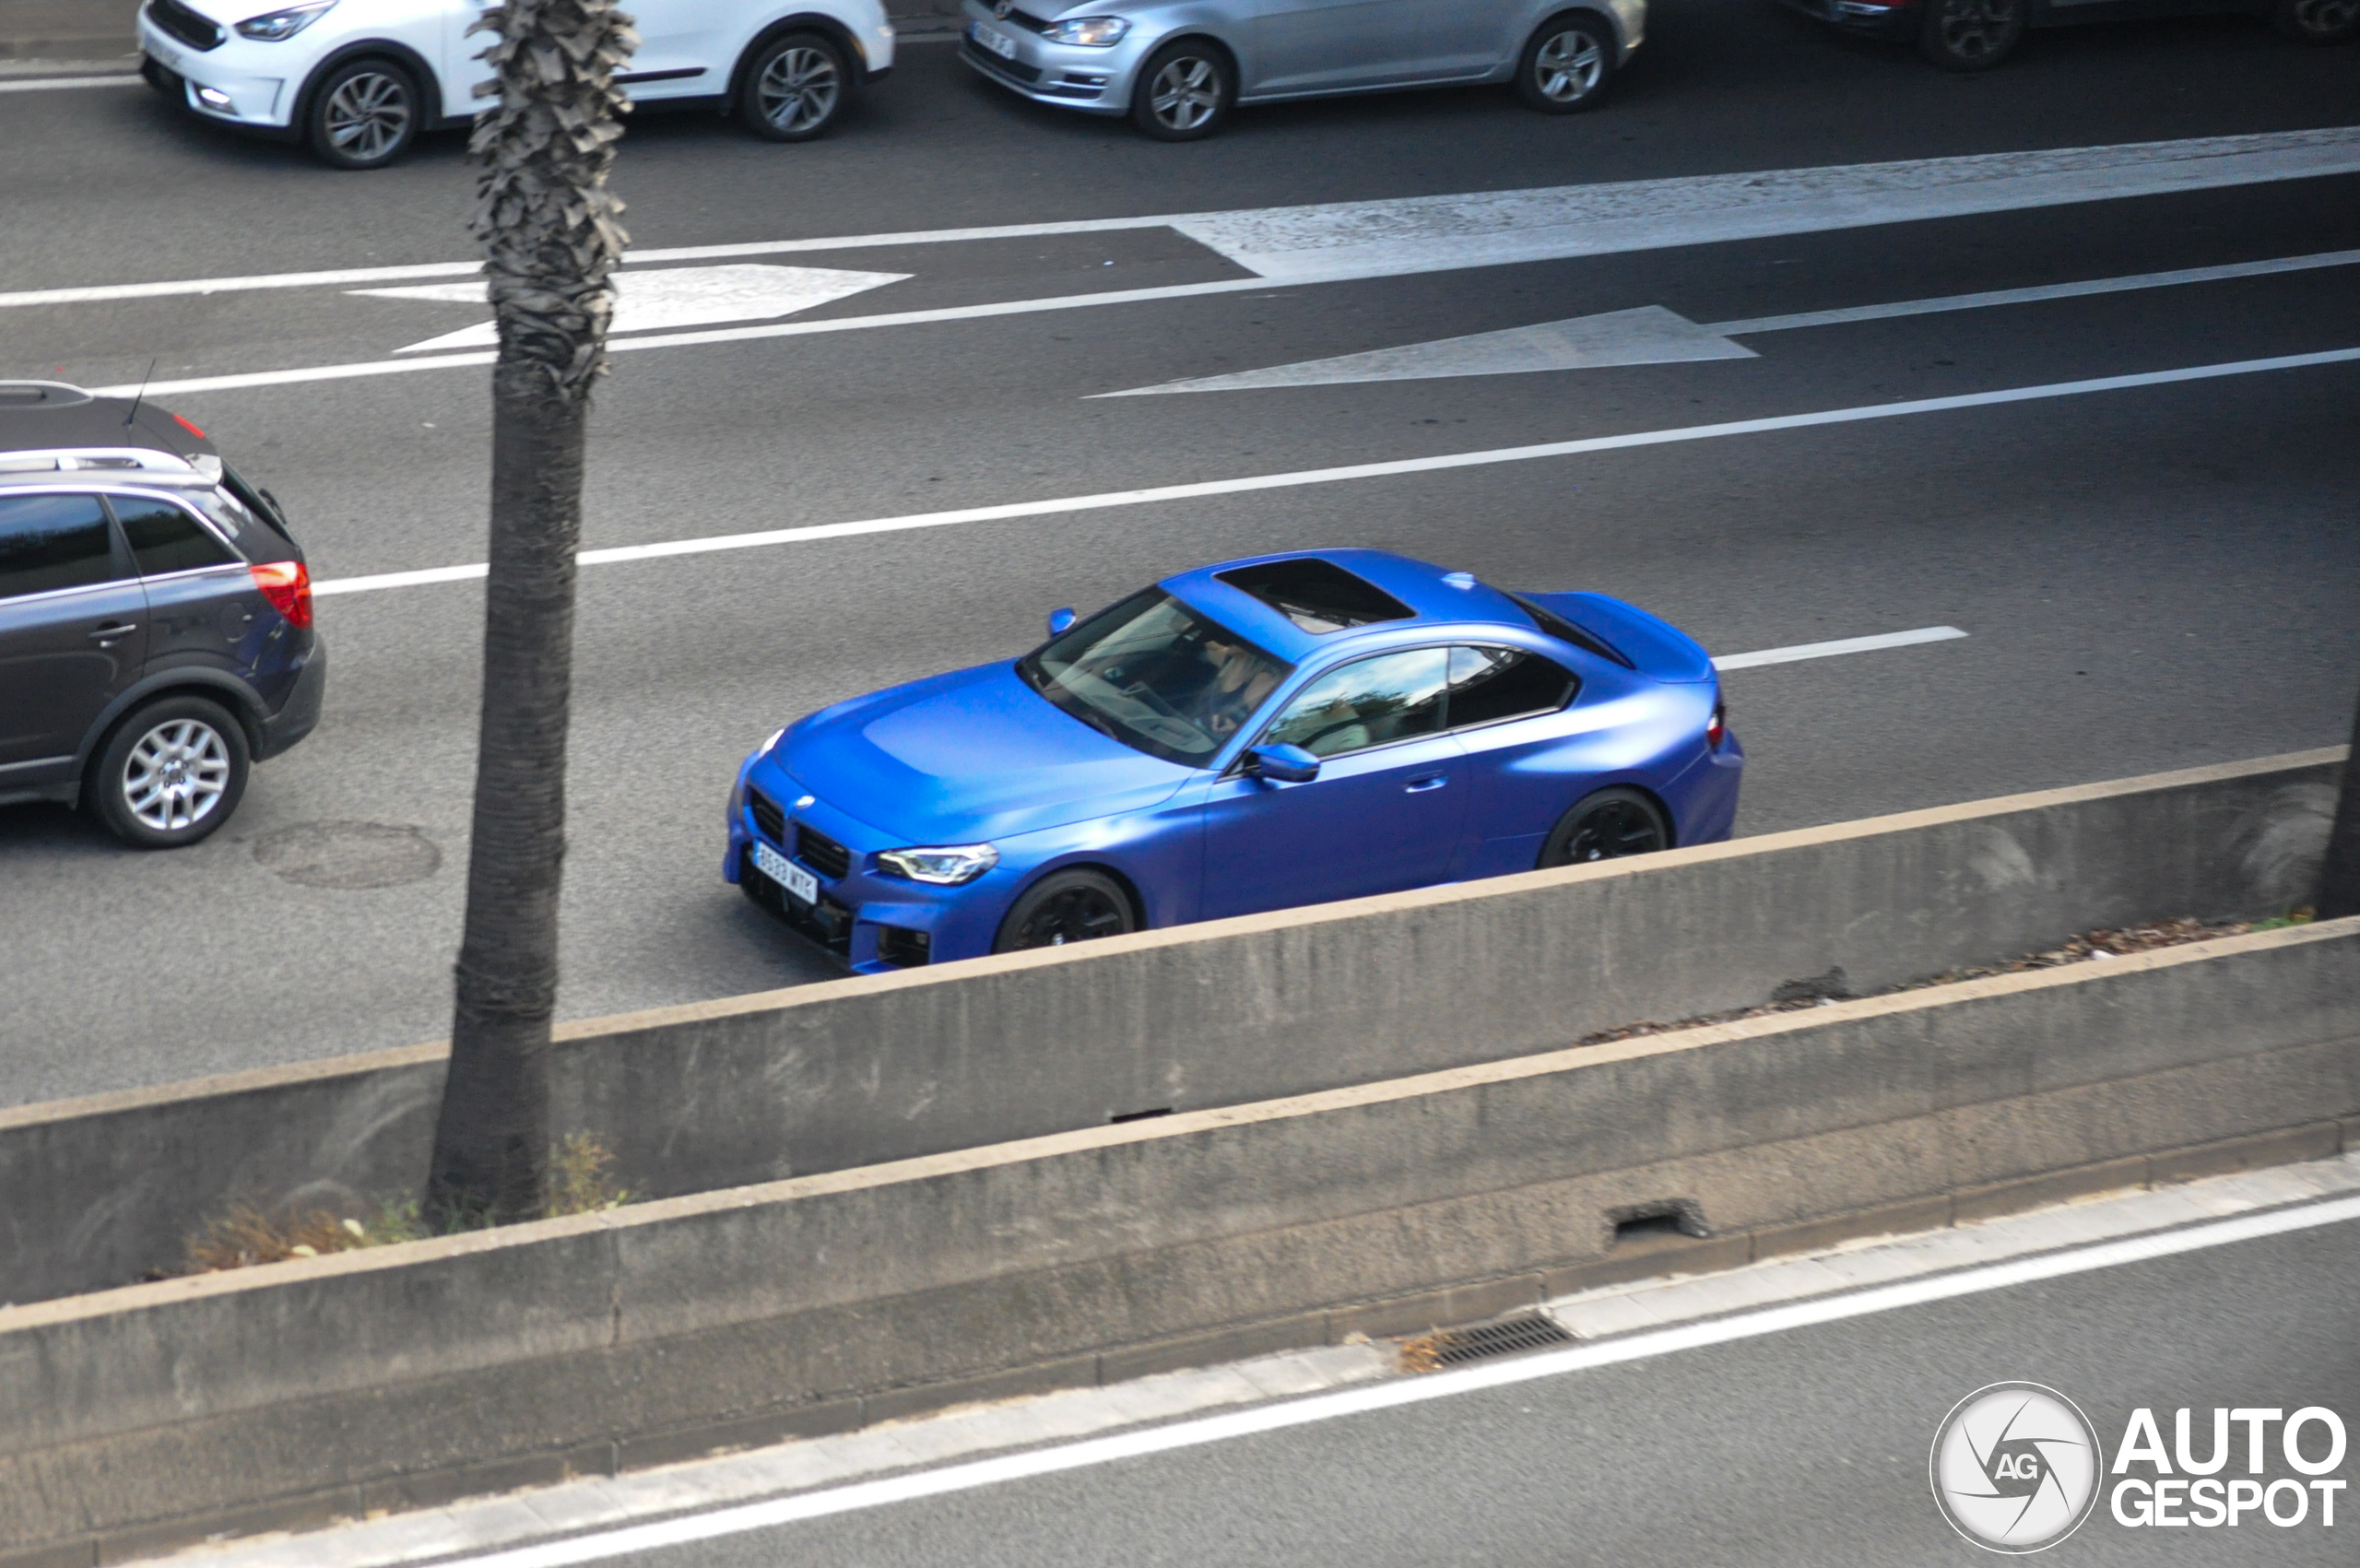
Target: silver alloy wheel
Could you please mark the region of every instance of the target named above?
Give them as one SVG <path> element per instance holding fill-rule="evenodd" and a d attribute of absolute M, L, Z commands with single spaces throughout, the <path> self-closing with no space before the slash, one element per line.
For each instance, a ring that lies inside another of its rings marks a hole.
<path fill-rule="evenodd" d="M 1218 112 L 1221 100 L 1221 85 L 1216 65 L 1206 58 L 1183 56 L 1169 61 L 1157 74 L 1150 85 L 1150 112 L 1159 124 L 1175 132 L 1192 132 L 1201 127 Z"/>
<path fill-rule="evenodd" d="M 2016 14 L 2017 0 L 1946 0 L 1936 20 L 1942 46 L 1954 58 L 1965 61 L 1977 61 L 1992 56 L 2009 46 Z"/>
<path fill-rule="evenodd" d="M 149 730 L 131 749 L 120 784 L 129 813 L 142 825 L 157 832 L 180 831 L 203 819 L 216 808 L 225 793 L 230 773 L 230 749 L 221 734 L 201 720 L 183 717 L 167 720 Z"/>
<path fill-rule="evenodd" d="M 2295 28 L 2306 35 L 2322 38 L 2336 37 L 2352 29 L 2356 12 L 2360 12 L 2360 0 L 2295 0 L 2289 10 Z"/>
<path fill-rule="evenodd" d="M 1571 103 L 1582 100 L 1597 89 L 1605 71 L 1603 49 L 1596 40 L 1584 30 L 1569 29 L 1549 38 L 1537 52 L 1534 65 L 1535 85 L 1542 95 L 1555 103 Z"/>
<path fill-rule="evenodd" d="M 347 78 L 336 88 L 325 107 L 324 121 L 328 141 L 337 151 L 358 163 L 377 162 L 399 146 L 407 132 L 413 112 L 407 85 L 389 74 L 364 70 Z"/>
<path fill-rule="evenodd" d="M 798 46 L 782 51 L 765 65 L 755 89 L 760 113 L 768 124 L 783 132 L 807 132 L 823 124 L 834 113 L 843 88 L 837 63 L 820 49 Z"/>

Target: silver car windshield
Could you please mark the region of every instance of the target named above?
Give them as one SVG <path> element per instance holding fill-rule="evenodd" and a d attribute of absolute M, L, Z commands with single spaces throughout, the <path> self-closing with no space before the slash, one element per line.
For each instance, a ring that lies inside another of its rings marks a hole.
<path fill-rule="evenodd" d="M 1020 674 L 1049 701 L 1103 734 L 1163 760 L 1191 766 L 1206 766 L 1224 743 L 1246 724 L 1293 667 L 1159 589 L 1150 589 L 1072 628 L 1019 663 Z"/>

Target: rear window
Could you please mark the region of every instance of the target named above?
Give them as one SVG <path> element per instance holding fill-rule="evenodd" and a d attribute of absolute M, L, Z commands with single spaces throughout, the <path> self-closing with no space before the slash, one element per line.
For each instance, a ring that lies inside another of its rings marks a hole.
<path fill-rule="evenodd" d="M 1636 669 L 1633 660 L 1607 641 L 1564 619 L 1523 594 L 1508 593 L 1507 596 L 1527 613 L 1542 632 L 1627 668 Z"/>
<path fill-rule="evenodd" d="M 1319 558 L 1299 558 L 1238 568 L 1217 574 L 1218 580 L 1245 593 L 1287 616 L 1300 630 L 1316 634 L 1381 622 L 1411 619 L 1416 612 L 1375 585 L 1333 563 Z"/>

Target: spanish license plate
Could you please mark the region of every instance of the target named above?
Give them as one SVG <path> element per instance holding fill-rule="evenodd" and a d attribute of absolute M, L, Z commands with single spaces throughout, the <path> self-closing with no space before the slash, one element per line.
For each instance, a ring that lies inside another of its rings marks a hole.
<path fill-rule="evenodd" d="M 763 843 L 758 841 L 753 843 L 753 858 L 757 869 L 778 884 L 790 895 L 808 904 L 816 904 L 819 897 L 819 881 L 813 873 L 796 864 Z"/>
<path fill-rule="evenodd" d="M 1013 59 L 1017 52 L 1017 44 L 1013 38 L 980 22 L 973 22 L 971 26 L 971 37 L 980 47 L 1003 59 Z"/>

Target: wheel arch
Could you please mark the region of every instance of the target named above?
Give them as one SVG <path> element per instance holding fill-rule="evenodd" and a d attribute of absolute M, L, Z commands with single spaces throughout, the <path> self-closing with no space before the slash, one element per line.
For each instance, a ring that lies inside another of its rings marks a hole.
<path fill-rule="evenodd" d="M 808 31 L 820 32 L 844 51 L 850 69 L 846 88 L 856 88 L 865 82 L 870 71 L 866 52 L 852 32 L 841 20 L 819 12 L 798 12 L 763 26 L 743 48 L 731 66 L 720 108 L 725 114 L 736 111 L 752 65 L 758 53 L 780 38 L 791 32 Z"/>
<path fill-rule="evenodd" d="M 206 669 L 183 667 L 158 673 L 138 681 L 110 702 L 88 729 L 74 763 L 77 787 L 86 783 L 89 768 L 124 719 L 150 702 L 180 697 L 196 697 L 217 701 L 236 718 L 246 739 L 250 759 L 262 760 L 266 744 L 262 700 L 244 683 L 230 674 Z"/>
<path fill-rule="evenodd" d="M 452 119 L 443 104 L 442 85 L 437 72 L 415 49 L 389 39 L 364 39 L 341 45 L 316 64 L 302 82 L 290 112 L 289 126 L 300 136 L 308 134 L 308 122 L 321 83 L 336 68 L 364 58 L 384 58 L 399 65 L 413 76 L 423 97 L 420 129 L 441 128 Z M 455 116 L 463 121 L 471 115 Z"/>
<path fill-rule="evenodd" d="M 1575 0 L 1575 3 L 1553 6 L 1540 11 L 1517 43 L 1517 59 L 1521 60 L 1524 51 L 1540 29 L 1562 19 L 1575 18 L 1591 19 L 1602 25 L 1614 44 L 1615 57 L 1611 64 L 1619 66 L 1627 61 L 1634 47 L 1622 23 L 1609 6 L 1584 0 Z"/>
<path fill-rule="evenodd" d="M 1138 878 L 1117 865 L 1103 858 L 1102 852 L 1085 851 L 1036 867 L 1014 890 L 994 927 L 1004 921 L 1018 902 L 1046 878 L 1067 872 L 1088 871 L 1103 875 L 1116 883 L 1129 903 L 1139 930 L 1151 929 L 1150 907 Z"/>
<path fill-rule="evenodd" d="M 1587 787 L 1566 806 L 1543 836 L 1543 848 L 1559 827 L 1585 803 L 1600 794 L 1620 790 L 1640 796 L 1657 810 L 1666 826 L 1666 850 L 1680 848 L 1682 843 L 1682 826 L 1678 813 L 1664 793 L 1639 776 L 1624 777 L 1608 777 L 1591 779 Z"/>

